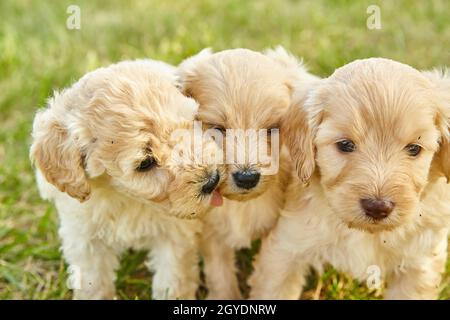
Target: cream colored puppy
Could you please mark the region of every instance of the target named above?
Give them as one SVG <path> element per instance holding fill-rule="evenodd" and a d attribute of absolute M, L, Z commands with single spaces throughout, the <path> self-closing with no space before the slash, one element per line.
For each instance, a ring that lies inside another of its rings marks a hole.
<path fill-rule="evenodd" d="M 301 180 L 297 179 L 290 185 L 285 207 L 276 227 L 264 242 L 251 281 L 253 299 L 299 299 L 305 276 L 311 265 L 321 271 L 322 264 L 327 263 L 361 280 L 378 275 L 387 284 L 386 299 L 436 299 L 447 256 L 447 245 L 450 222 L 450 151 L 449 147 L 450 81 L 448 77 L 437 72 L 422 73 L 406 65 L 386 59 L 374 58 L 353 62 L 337 70 L 333 75 L 319 83 L 305 98 L 303 94 L 298 97 L 299 104 L 292 108 L 286 122 L 286 131 Z M 372 277 L 370 285 L 376 285 L 378 280 Z M 302 186 L 310 178 L 309 186 Z"/>
<path fill-rule="evenodd" d="M 59 233 L 62 239 L 63 254 L 70 265 L 75 299 L 109 299 L 114 297 L 115 270 L 119 267 L 119 254 L 129 248 L 150 249 L 149 266 L 154 273 L 152 287 L 154 299 L 193 299 L 198 285 L 197 237 L 200 222 L 177 217 L 195 217 L 208 209 L 211 200 L 215 204 L 220 196 L 214 190 L 220 179 L 221 166 L 182 162 L 194 159 L 190 139 L 180 139 L 179 132 L 189 136 L 197 106 L 195 101 L 182 95 L 176 85 L 175 68 L 163 63 L 148 60 L 120 63 L 88 73 L 70 88 L 58 93 L 50 100 L 46 109 L 38 112 L 34 121 L 31 157 L 37 168 L 37 180 L 42 197 L 55 203 L 61 222 Z M 214 153 L 217 148 L 215 142 L 205 141 L 203 151 Z M 177 155 L 173 150 L 184 152 L 184 156 Z"/>
<path fill-rule="evenodd" d="M 229 153 L 230 149 L 244 151 L 245 162 L 227 162 L 226 180 L 221 188 L 221 192 L 225 198 L 224 205 L 220 208 L 214 209 L 204 217 L 204 226 L 202 234 L 202 253 L 204 258 L 206 279 L 210 299 L 235 299 L 242 298 L 235 272 L 235 250 L 250 247 L 251 241 L 264 235 L 273 227 L 278 217 L 279 210 L 284 202 L 284 191 L 288 181 L 290 168 L 288 159 L 284 150 L 280 154 L 279 145 L 275 146 L 276 150 L 272 150 L 272 130 L 279 128 L 280 121 L 291 103 L 292 92 L 296 86 L 302 87 L 314 79 L 297 60 L 281 48 L 270 50 L 264 54 L 244 49 L 236 49 L 213 53 L 207 49 L 183 62 L 179 68 L 184 92 L 199 102 L 199 111 L 196 118 L 208 129 L 213 128 L 226 136 L 225 150 Z M 235 147 L 229 147 L 229 139 L 235 129 L 248 130 L 257 130 L 266 129 L 268 134 L 267 147 L 275 164 L 279 160 L 277 171 L 264 175 L 267 166 L 260 161 L 250 162 L 247 157 L 252 153 L 247 140 L 237 141 Z"/>

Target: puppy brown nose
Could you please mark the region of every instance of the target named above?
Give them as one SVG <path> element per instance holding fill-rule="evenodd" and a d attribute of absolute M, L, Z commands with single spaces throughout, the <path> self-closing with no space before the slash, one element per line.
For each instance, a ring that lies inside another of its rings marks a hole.
<path fill-rule="evenodd" d="M 260 179 L 260 173 L 256 171 L 252 170 L 243 170 L 233 173 L 233 178 L 235 182 L 236 185 L 240 188 L 247 189 L 251 189 L 255 187 L 258 183 Z"/>
<path fill-rule="evenodd" d="M 220 176 L 218 171 L 215 171 L 209 176 L 206 182 L 202 187 L 201 191 L 204 193 L 208 194 L 212 193 L 218 184 L 220 180 Z"/>
<path fill-rule="evenodd" d="M 387 217 L 393 210 L 395 206 L 395 205 L 392 201 L 376 199 L 361 199 L 360 201 L 363 209 L 366 215 L 376 220 L 381 220 Z"/>

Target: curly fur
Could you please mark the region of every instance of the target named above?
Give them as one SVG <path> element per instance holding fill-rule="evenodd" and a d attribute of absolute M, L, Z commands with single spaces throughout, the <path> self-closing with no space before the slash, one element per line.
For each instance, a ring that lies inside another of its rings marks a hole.
<path fill-rule="evenodd" d="M 61 237 L 64 256 L 70 265 L 80 272 L 80 286 L 75 288 L 74 299 L 109 299 L 114 297 L 115 272 L 119 264 L 119 255 L 127 249 L 151 249 L 148 265 L 154 273 L 152 286 L 153 297 L 159 299 L 194 298 L 198 283 L 197 239 L 200 228 L 199 221 L 180 219 L 197 217 L 209 209 L 210 195 L 201 193 L 201 188 L 213 172 L 222 173 L 222 166 L 196 164 L 181 166 L 171 154 L 172 148 L 182 142 L 173 139 L 172 133 L 179 129 L 191 130 L 198 103 L 180 93 L 174 68 L 161 62 L 145 60 L 140 61 L 127 61 L 88 73 L 71 87 L 56 94 L 48 103 L 48 108 L 38 112 L 34 121 L 31 157 L 36 167 L 38 184 L 42 197 L 55 203 L 61 222 L 59 233 Z M 157 166 L 143 173 L 136 170 L 140 163 L 150 155 L 157 160 Z M 192 158 L 191 142 L 184 142 L 181 149 Z M 216 145 L 212 142 L 204 144 L 204 150 L 214 152 Z"/>
<path fill-rule="evenodd" d="M 279 128 L 281 121 L 291 102 L 294 88 L 303 89 L 304 85 L 315 79 L 298 60 L 279 47 L 262 53 L 244 49 L 235 49 L 214 53 L 207 49 L 183 62 L 179 67 L 180 76 L 184 92 L 199 101 L 199 111 L 197 117 L 207 128 L 220 127 L 227 129 L 264 129 Z M 276 175 L 262 175 L 258 184 L 250 190 L 240 189 L 233 180 L 232 174 L 243 168 L 261 171 L 261 164 L 227 164 L 226 169 L 226 179 L 220 190 L 225 197 L 224 206 L 215 208 L 203 218 L 204 223 L 201 242 L 205 266 L 206 280 L 209 292 L 208 299 L 235 299 L 242 298 L 235 272 L 234 250 L 250 247 L 252 241 L 265 235 L 274 225 L 284 201 L 284 191 L 289 180 L 290 162 L 287 157 L 287 152 L 283 149 L 280 153 L 279 169 Z"/>
<path fill-rule="evenodd" d="M 251 299 L 299 299 L 306 275 L 311 265 L 320 271 L 324 263 L 329 263 L 339 270 L 346 272 L 361 280 L 366 280 L 369 266 L 378 265 L 387 288 L 385 299 L 437 299 L 441 275 L 445 267 L 450 219 L 449 153 L 450 81 L 445 73 L 435 71 L 422 73 L 406 65 L 386 59 L 374 58 L 353 62 L 337 70 L 329 78 L 321 80 L 291 108 L 286 119 L 288 143 L 298 171 L 288 189 L 286 204 L 277 225 L 264 241 L 251 281 Z M 380 220 L 372 219 L 363 212 L 359 200 L 366 197 L 388 199 L 395 203 L 395 208 L 387 218 Z M 349 153 L 340 152 L 335 145 L 342 138 L 350 139 L 356 143 L 356 151 Z M 423 149 L 417 157 L 409 156 L 404 147 L 411 143 L 418 143 Z M 309 180 L 309 186 L 304 186 L 298 176 L 303 180 Z"/>

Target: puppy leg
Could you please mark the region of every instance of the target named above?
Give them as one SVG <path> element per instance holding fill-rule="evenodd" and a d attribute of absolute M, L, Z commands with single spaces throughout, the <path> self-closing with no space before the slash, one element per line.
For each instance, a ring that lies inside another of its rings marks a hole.
<path fill-rule="evenodd" d="M 295 300 L 300 298 L 301 293 L 304 283 L 304 275 L 308 269 L 307 264 L 301 264 L 294 254 L 285 250 L 285 246 L 276 235 L 276 229 L 273 233 L 263 241 L 260 253 L 254 264 L 254 271 L 249 281 L 251 288 L 250 299 L 290 299 Z"/>
<path fill-rule="evenodd" d="M 153 299 L 163 300 L 164 299 L 195 299 L 197 289 L 199 282 L 199 278 L 198 257 L 197 246 L 193 244 L 188 240 L 184 242 L 181 239 L 177 241 L 173 239 L 165 239 L 156 242 L 151 251 L 149 256 L 150 260 L 148 266 L 154 273 L 152 285 L 152 291 Z"/>
<path fill-rule="evenodd" d="M 118 268 L 119 264 L 118 258 L 112 249 L 107 246 L 100 240 L 89 241 L 89 237 L 74 237 L 73 232 L 71 237 L 63 238 L 63 254 L 70 265 L 69 269 L 71 273 L 70 281 L 70 285 L 74 292 L 73 298 L 77 300 L 98 299 L 113 299 L 115 294 L 115 287 L 114 283 L 116 276 L 115 270 Z"/>
<path fill-rule="evenodd" d="M 389 279 L 387 290 L 385 294 L 385 299 L 394 300 L 404 300 L 408 299 L 419 300 L 434 300 L 438 298 L 439 291 L 439 287 L 441 280 L 441 275 L 444 271 L 447 258 L 447 239 L 445 238 L 441 244 L 439 252 L 432 256 L 418 259 L 417 264 L 406 268 L 405 272 L 393 275 L 391 279 Z"/>
<path fill-rule="evenodd" d="M 219 239 L 213 236 L 202 239 L 202 253 L 204 261 L 206 282 L 208 289 L 208 299 L 213 300 L 234 300 L 243 299 L 240 291 L 236 274 L 235 259 L 235 254 L 234 249 L 226 245 Z"/>

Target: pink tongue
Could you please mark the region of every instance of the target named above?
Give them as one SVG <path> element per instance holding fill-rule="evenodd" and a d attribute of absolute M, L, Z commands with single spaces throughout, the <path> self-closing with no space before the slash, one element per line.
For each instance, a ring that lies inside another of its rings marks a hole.
<path fill-rule="evenodd" d="M 218 207 L 222 206 L 223 202 L 223 199 L 219 191 L 215 190 L 214 190 L 211 196 L 210 204 L 213 206 Z"/>

